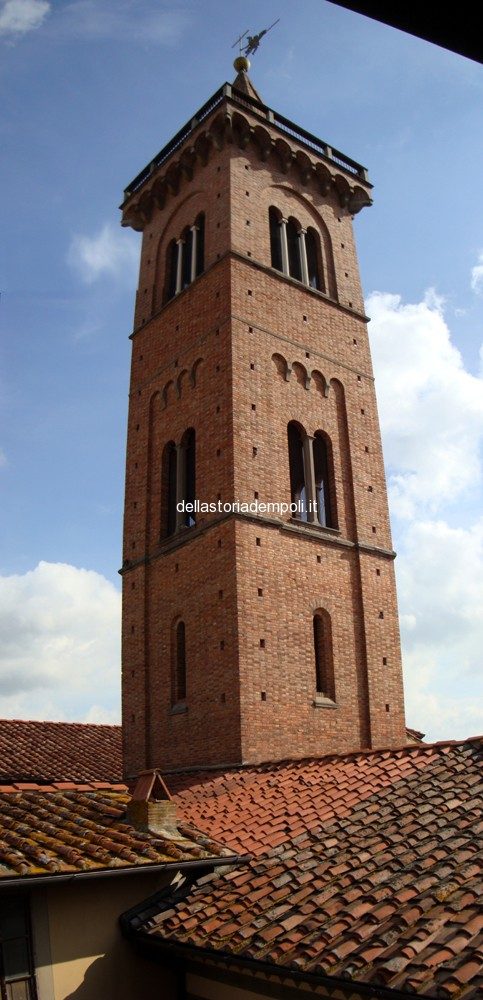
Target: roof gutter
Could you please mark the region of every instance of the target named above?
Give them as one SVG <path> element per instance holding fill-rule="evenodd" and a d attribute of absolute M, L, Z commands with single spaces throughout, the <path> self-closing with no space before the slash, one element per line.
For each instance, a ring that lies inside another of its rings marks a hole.
<path fill-rule="evenodd" d="M 202 947 L 197 947 L 179 942 L 174 943 L 158 938 L 151 934 L 127 926 L 126 922 L 121 921 L 124 934 L 144 953 L 153 959 L 162 955 L 168 963 L 176 964 L 181 960 L 190 960 L 199 965 L 215 965 L 220 964 L 244 970 L 264 976 L 274 976 L 281 980 L 291 979 L 296 983 L 325 987 L 329 993 L 338 990 L 353 998 L 355 994 L 380 1000 L 406 1000 L 417 995 L 412 991 L 405 992 L 375 983 L 362 982 L 352 979 L 300 971 L 291 966 L 277 964 L 261 960 L 234 955 L 223 950 L 213 950 Z"/>
<path fill-rule="evenodd" d="M 165 871 L 170 871 L 214 869 L 220 867 L 230 867 L 248 863 L 251 859 L 251 855 L 236 855 L 219 858 L 211 858 L 172 862 L 121 867 L 113 869 L 103 869 L 92 871 L 82 871 L 63 874 L 15 876 L 11 877 L 5 876 L 0 878 L 0 891 L 12 888 L 21 888 L 69 883 L 80 880 L 88 880 L 137 874 L 154 874 Z"/>

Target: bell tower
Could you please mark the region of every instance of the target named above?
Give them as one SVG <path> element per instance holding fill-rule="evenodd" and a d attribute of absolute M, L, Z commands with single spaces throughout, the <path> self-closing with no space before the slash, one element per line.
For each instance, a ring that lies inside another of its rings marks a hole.
<path fill-rule="evenodd" d="M 139 284 L 135 308 L 128 430 L 123 563 L 123 725 L 127 776 L 154 766 L 166 770 L 267 761 L 402 744 L 406 741 L 396 593 L 385 481 L 370 351 L 352 227 L 353 215 L 372 202 L 365 168 L 263 104 L 248 76 L 248 61 L 241 58 L 234 83 L 222 86 L 128 186 L 122 206 L 123 224 L 143 232 Z"/>

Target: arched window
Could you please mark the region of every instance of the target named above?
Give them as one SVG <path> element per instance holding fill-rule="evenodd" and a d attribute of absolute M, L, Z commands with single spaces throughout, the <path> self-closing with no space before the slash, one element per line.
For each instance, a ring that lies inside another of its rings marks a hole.
<path fill-rule="evenodd" d="M 322 431 L 317 431 L 314 438 L 309 437 L 302 426 L 292 420 L 287 427 L 291 494 L 291 503 L 297 505 L 297 510 L 292 513 L 297 519 L 330 528 L 337 528 L 331 442 Z"/>
<path fill-rule="evenodd" d="M 166 261 L 167 261 L 166 270 L 165 301 L 169 301 L 176 294 L 177 272 L 178 248 L 177 242 L 173 238 L 168 245 Z"/>
<path fill-rule="evenodd" d="M 162 460 L 162 537 L 168 537 L 184 527 L 193 527 L 196 522 L 194 510 L 194 504 L 196 497 L 196 436 L 194 428 L 189 428 L 182 437 L 181 442 L 177 445 L 172 441 L 168 442 L 164 448 Z M 186 510 L 186 505 L 193 505 L 193 510 Z M 183 503 L 182 509 L 177 508 Z"/>
<path fill-rule="evenodd" d="M 186 700 L 187 692 L 186 645 L 186 630 L 184 620 L 179 620 L 175 625 L 172 646 L 172 703 L 176 704 Z"/>
<path fill-rule="evenodd" d="M 317 431 L 314 437 L 313 444 L 314 469 L 315 485 L 315 497 L 317 508 L 317 519 L 320 525 L 328 527 L 335 527 L 331 505 L 329 471 L 329 448 L 327 440 L 321 432 Z"/>
<path fill-rule="evenodd" d="M 204 246 L 205 224 L 205 217 L 204 213 L 200 213 L 195 221 L 196 235 L 195 264 L 195 276 L 199 276 L 204 270 Z"/>
<path fill-rule="evenodd" d="M 316 609 L 313 620 L 313 630 L 315 665 L 316 693 L 335 702 L 335 691 L 333 657 L 332 632 L 330 615 L 323 609 Z"/>
<path fill-rule="evenodd" d="M 179 253 L 181 253 L 181 289 L 185 288 L 191 283 L 192 277 L 192 261 L 193 239 L 193 232 L 191 228 L 187 227 L 182 233 Z"/>
<path fill-rule="evenodd" d="M 310 287 L 320 290 L 325 290 L 323 283 L 323 274 L 320 257 L 320 240 L 318 235 L 314 229 L 310 226 L 305 235 L 305 242 L 307 262 L 308 278 L 308 283 Z"/>
<path fill-rule="evenodd" d="M 293 216 L 287 221 L 277 207 L 271 205 L 269 212 L 271 266 L 284 274 L 304 283 L 310 287 L 329 294 L 333 298 L 337 298 L 329 233 L 323 228 L 320 233 L 315 227 L 309 227 L 306 231 Z M 325 246 L 322 253 L 322 242 Z"/>
<path fill-rule="evenodd" d="M 282 242 L 282 224 L 279 213 L 273 206 L 269 210 L 270 241 L 271 255 L 271 266 L 279 271 L 283 272 Z"/>
<path fill-rule="evenodd" d="M 288 425 L 287 431 L 288 435 L 288 443 L 290 478 L 291 494 L 291 503 L 297 505 L 297 510 L 293 515 L 303 521 L 308 521 L 308 499 L 303 450 L 303 443 L 305 432 L 296 422 L 292 421 Z"/>
<path fill-rule="evenodd" d="M 304 237 L 299 231 L 298 225 L 294 219 L 290 218 L 286 226 L 288 253 L 288 264 L 290 276 L 301 282 L 302 278 L 301 255 L 300 250 L 300 239 Z"/>
<path fill-rule="evenodd" d="M 196 437 L 194 428 L 190 428 L 185 433 L 182 440 L 182 449 L 184 469 L 183 470 L 183 499 L 186 504 L 194 504 L 196 496 Z M 190 511 L 185 511 L 183 523 L 187 527 L 191 527 L 195 525 L 195 513 Z"/>
<path fill-rule="evenodd" d="M 166 444 L 163 452 L 162 467 L 162 535 L 166 537 L 171 535 L 176 531 L 177 517 L 176 505 L 177 501 L 177 451 L 176 446 L 172 440 Z"/>
<path fill-rule="evenodd" d="M 204 249 L 205 217 L 204 213 L 200 213 L 192 225 L 186 227 L 178 240 L 172 240 L 168 245 L 166 261 L 165 301 L 168 301 L 189 285 L 193 280 L 204 271 Z"/>

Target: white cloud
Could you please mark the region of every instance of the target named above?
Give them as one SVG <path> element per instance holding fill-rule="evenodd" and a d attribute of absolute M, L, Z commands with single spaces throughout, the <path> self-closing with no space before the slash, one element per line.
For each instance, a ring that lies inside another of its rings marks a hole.
<path fill-rule="evenodd" d="M 416 522 L 410 526 L 401 539 L 401 550 L 397 565 L 398 591 L 405 670 L 406 711 L 409 724 L 422 730 L 432 739 L 465 737 L 483 731 L 483 672 L 480 667 L 483 644 L 483 519 L 470 528 L 453 528 L 440 520 Z"/>
<path fill-rule="evenodd" d="M 372 318 L 370 332 L 390 500 L 398 559 L 396 563 L 408 724 L 423 731 L 429 739 L 463 738 L 483 731 L 483 692 L 481 688 L 481 650 L 483 646 L 483 522 L 474 517 L 472 501 L 479 502 L 482 474 L 480 449 L 483 432 L 483 381 L 466 370 L 460 354 L 451 341 L 442 299 L 430 291 L 422 302 L 404 305 L 400 296 L 373 292 L 366 305 Z M 461 526 L 452 528 L 447 519 L 458 517 Z"/>
<path fill-rule="evenodd" d="M 0 7 L 0 35 L 21 35 L 37 28 L 41 25 L 51 8 L 51 4 L 45 0 L 4 0 Z"/>
<path fill-rule="evenodd" d="M 105 718 L 114 722 L 119 700 L 120 666 L 120 594 L 113 585 L 99 573 L 60 563 L 40 562 L 35 569 L 24 574 L 0 577 L 0 717 L 46 718 L 53 719 Z"/>
<path fill-rule="evenodd" d="M 0 450 L 0 468 L 5 467 L 8 463 L 7 457 L 3 449 L 1 447 Z"/>
<path fill-rule="evenodd" d="M 376 292 L 368 298 L 367 311 L 372 318 L 370 333 L 382 430 L 392 513 L 401 518 L 412 518 L 419 514 L 432 515 L 464 495 L 476 494 L 481 482 L 480 448 L 483 432 L 483 380 L 465 370 L 460 353 L 452 343 L 441 300 L 430 291 L 423 302 L 403 305 L 400 296 Z"/>
<path fill-rule="evenodd" d="M 94 40 L 107 38 L 113 40 L 171 45 L 177 42 L 186 26 L 191 21 L 191 13 L 187 10 L 162 9 L 142 0 L 118 0 L 113 5 L 112 0 L 74 0 L 59 11 L 58 29 L 76 37 Z"/>
<path fill-rule="evenodd" d="M 478 263 L 472 268 L 471 275 L 471 289 L 477 294 L 483 294 L 483 250 L 479 254 Z"/>
<path fill-rule="evenodd" d="M 74 235 L 68 253 L 68 262 L 79 274 L 82 280 L 87 284 L 91 284 L 100 278 L 107 275 L 115 279 L 120 279 L 128 277 L 134 278 L 138 266 L 139 254 L 139 239 L 135 234 L 116 228 L 111 223 L 106 223 L 94 236 Z"/>

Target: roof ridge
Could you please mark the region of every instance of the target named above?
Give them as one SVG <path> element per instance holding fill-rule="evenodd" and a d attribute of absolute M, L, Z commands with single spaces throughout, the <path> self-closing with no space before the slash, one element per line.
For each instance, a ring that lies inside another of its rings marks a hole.
<path fill-rule="evenodd" d="M 162 774 L 166 775 L 175 774 L 196 774 L 210 772 L 219 772 L 223 773 L 254 770 L 270 767 L 274 770 L 291 765 L 306 765 L 312 762 L 317 763 L 339 760 L 374 757 L 386 755 L 407 754 L 421 755 L 433 750 L 450 746 L 463 746 L 478 743 L 483 743 L 483 734 L 462 739 L 448 739 L 429 743 L 403 744 L 402 746 L 359 749 L 347 752 L 335 752 L 298 758 L 286 758 L 274 761 L 268 760 L 255 763 L 242 762 L 238 764 L 218 765 L 207 765 L 178 769 L 160 769 Z"/>
<path fill-rule="evenodd" d="M 86 728 L 100 728 L 105 729 L 109 728 L 119 730 L 122 728 L 120 723 L 116 724 L 112 723 L 96 723 L 62 720 L 43 720 L 10 718 L 0 718 L 0 725 L 11 723 L 18 723 L 24 725 L 37 725 L 45 726 L 45 725 L 77 727 Z"/>

